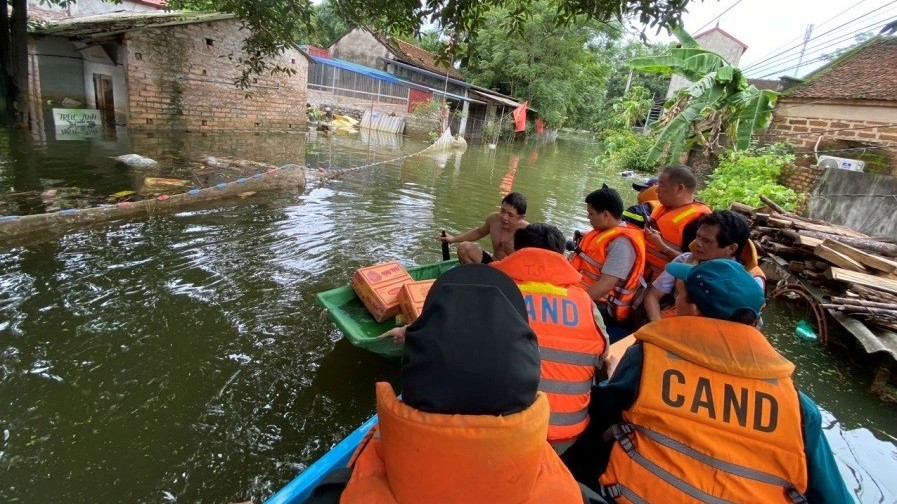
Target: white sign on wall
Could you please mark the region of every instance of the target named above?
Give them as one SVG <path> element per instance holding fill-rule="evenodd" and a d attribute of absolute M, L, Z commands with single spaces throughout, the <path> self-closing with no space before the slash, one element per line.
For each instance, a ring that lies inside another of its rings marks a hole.
<path fill-rule="evenodd" d="M 100 111 L 96 109 L 63 109 L 53 108 L 53 114 L 56 140 L 81 140 L 98 135 L 101 124 Z"/>
<path fill-rule="evenodd" d="M 82 126 L 89 126 L 87 125 L 97 126 L 101 124 L 100 111 L 96 109 L 67 109 L 53 108 L 53 114 L 55 127 Z"/>

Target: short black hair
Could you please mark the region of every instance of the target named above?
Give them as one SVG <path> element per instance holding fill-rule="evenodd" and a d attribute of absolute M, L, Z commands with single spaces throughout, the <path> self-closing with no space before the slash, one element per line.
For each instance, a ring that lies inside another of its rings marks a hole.
<path fill-rule="evenodd" d="M 520 193 L 516 192 L 511 192 L 504 197 L 501 202 L 503 204 L 507 204 L 514 208 L 521 216 L 525 215 L 527 210 L 527 202 L 525 196 Z"/>
<path fill-rule="evenodd" d="M 585 203 L 592 207 L 596 212 L 607 211 L 617 219 L 622 218 L 624 208 L 622 199 L 617 191 L 606 186 L 601 189 L 591 192 L 585 199 Z"/>
<path fill-rule="evenodd" d="M 739 308 L 733 312 L 727 320 L 733 322 L 740 323 L 753 326 L 756 322 L 758 318 L 756 314 L 752 309 L 746 308 Z"/>
<path fill-rule="evenodd" d="M 525 227 L 517 230 L 514 234 L 514 251 L 528 247 L 539 248 L 548 250 L 563 254 L 565 249 L 566 240 L 564 235 L 556 226 L 545 223 L 532 223 Z"/>
<path fill-rule="evenodd" d="M 719 230 L 717 237 L 717 242 L 720 247 L 725 247 L 734 243 L 738 246 L 734 254 L 736 258 L 740 256 L 750 237 L 750 228 L 746 219 L 742 216 L 729 210 L 720 210 L 703 216 L 697 221 L 699 226 L 717 226 Z"/>
<path fill-rule="evenodd" d="M 694 191 L 697 187 L 697 180 L 691 168 L 686 165 L 679 164 L 677 165 L 668 165 L 663 168 L 662 173 L 667 175 L 668 180 L 676 184 L 681 184 L 689 190 Z"/>

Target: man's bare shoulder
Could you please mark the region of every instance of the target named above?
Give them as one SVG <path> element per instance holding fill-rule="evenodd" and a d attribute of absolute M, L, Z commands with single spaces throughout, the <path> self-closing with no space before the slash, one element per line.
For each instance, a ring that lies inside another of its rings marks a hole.
<path fill-rule="evenodd" d="M 525 220 L 520 220 L 517 225 L 516 228 L 517 229 L 522 229 L 528 226 L 529 224 L 529 222 Z"/>
<path fill-rule="evenodd" d="M 498 212 L 493 212 L 488 215 L 485 219 L 485 223 L 489 225 L 495 224 L 496 223 L 500 223 L 500 213 Z"/>

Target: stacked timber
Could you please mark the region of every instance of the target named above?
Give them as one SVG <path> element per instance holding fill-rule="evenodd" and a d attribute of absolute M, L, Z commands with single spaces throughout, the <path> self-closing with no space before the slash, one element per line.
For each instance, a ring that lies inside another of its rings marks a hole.
<path fill-rule="evenodd" d="M 767 214 L 739 204 L 733 204 L 731 209 L 745 215 L 752 221 L 752 237 L 762 254 L 779 258 L 779 264 L 786 264 L 790 272 L 819 287 L 823 294 L 822 308 L 835 310 L 873 325 L 897 331 L 897 244 L 888 239 L 875 238 L 845 227 L 818 220 L 805 218 L 785 211 L 767 199 L 762 199 L 772 210 Z"/>

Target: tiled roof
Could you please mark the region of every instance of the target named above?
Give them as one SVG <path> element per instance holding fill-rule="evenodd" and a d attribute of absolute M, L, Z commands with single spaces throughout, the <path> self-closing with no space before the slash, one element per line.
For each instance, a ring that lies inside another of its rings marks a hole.
<path fill-rule="evenodd" d="M 802 84 L 797 85 L 785 92 L 783 96 L 801 98 L 844 99 L 879 100 L 897 101 L 897 37 L 877 37 L 809 75 Z"/>
<path fill-rule="evenodd" d="M 435 55 L 415 45 L 394 37 L 380 34 L 375 34 L 376 37 L 393 52 L 398 60 L 411 65 L 433 72 L 445 75 L 447 72 L 449 77 L 459 80 L 466 81 L 466 78 L 454 68 L 443 63 L 437 65 Z"/>
<path fill-rule="evenodd" d="M 705 36 L 713 32 L 718 32 L 720 33 L 745 49 L 747 49 L 748 46 L 724 30 L 717 26 L 711 29 L 705 31 L 698 34 L 693 37 L 696 40 Z"/>

